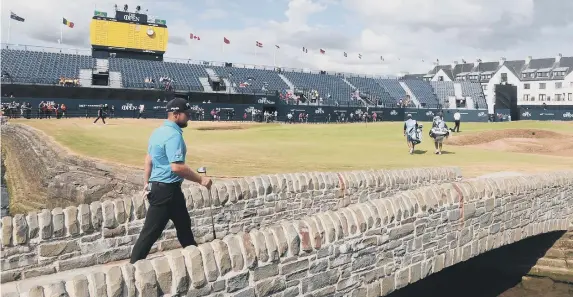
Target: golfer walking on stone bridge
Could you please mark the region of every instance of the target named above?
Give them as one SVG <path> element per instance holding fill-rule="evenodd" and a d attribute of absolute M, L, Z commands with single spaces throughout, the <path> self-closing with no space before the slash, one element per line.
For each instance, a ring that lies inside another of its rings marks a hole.
<path fill-rule="evenodd" d="M 184 179 L 198 183 L 209 189 L 213 183 L 209 178 L 199 175 L 185 164 L 186 148 L 181 129 L 186 127 L 190 117 L 190 107 L 187 101 L 178 97 L 168 102 L 167 107 L 168 117 L 164 124 L 153 132 L 149 140 L 148 153 L 145 159 L 145 182 L 144 189 L 148 191 L 147 198 L 149 202 L 149 206 L 144 225 L 133 248 L 130 264 L 146 258 L 152 246 L 161 235 L 168 221 L 172 220 L 176 229 L 178 239 L 182 247 L 197 245 L 191 229 L 191 221 L 187 211 L 184 195 L 181 189 L 181 185 Z"/>

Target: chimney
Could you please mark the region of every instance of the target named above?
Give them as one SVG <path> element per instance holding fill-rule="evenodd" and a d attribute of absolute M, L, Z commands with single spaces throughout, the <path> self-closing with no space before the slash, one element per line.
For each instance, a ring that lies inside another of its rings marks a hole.
<path fill-rule="evenodd" d="M 531 63 L 532 57 L 533 56 L 527 56 L 527 58 L 525 60 L 525 65 L 529 65 L 530 61 Z"/>
<path fill-rule="evenodd" d="M 499 66 L 501 66 L 505 63 L 506 59 L 505 57 L 501 57 L 499 61 Z"/>
<path fill-rule="evenodd" d="M 562 54 L 560 53 L 556 56 L 555 61 L 555 63 L 559 63 L 562 57 Z"/>
<path fill-rule="evenodd" d="M 453 61 L 451 65 L 452 71 L 454 70 L 455 66 L 459 65 L 458 64 L 458 61 Z"/>

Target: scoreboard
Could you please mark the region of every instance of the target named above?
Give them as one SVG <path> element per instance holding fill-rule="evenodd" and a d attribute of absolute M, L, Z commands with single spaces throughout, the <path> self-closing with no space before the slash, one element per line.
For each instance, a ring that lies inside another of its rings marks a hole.
<path fill-rule="evenodd" d="M 165 24 L 148 22 L 147 16 L 141 14 L 120 12 L 118 11 L 115 18 L 110 18 L 103 16 L 93 16 L 90 27 L 90 39 L 93 49 L 116 50 L 162 54 L 166 53 L 168 40 L 168 30 Z"/>

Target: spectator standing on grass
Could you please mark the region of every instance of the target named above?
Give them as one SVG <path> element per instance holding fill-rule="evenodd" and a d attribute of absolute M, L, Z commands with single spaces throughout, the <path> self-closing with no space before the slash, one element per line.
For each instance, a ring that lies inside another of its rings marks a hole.
<path fill-rule="evenodd" d="M 460 125 L 461 115 L 459 111 L 458 109 L 454 115 L 454 121 L 455 125 L 452 131 L 455 132 L 461 132 L 459 131 Z"/>
<path fill-rule="evenodd" d="M 407 114 L 407 119 L 404 123 L 404 135 L 406 138 L 409 151 L 410 154 L 413 154 L 415 147 L 414 141 L 413 140 L 413 136 L 418 128 L 418 124 L 417 121 L 412 119 L 412 115 L 411 114 Z"/>
<path fill-rule="evenodd" d="M 103 105 L 100 105 L 98 109 L 98 116 L 93 123 L 96 124 L 96 123 L 100 118 L 105 126 L 106 125 L 105 118 L 105 114 Z"/>
<path fill-rule="evenodd" d="M 148 149 L 144 165 L 144 189 L 147 193 L 147 198 L 149 202 L 149 206 L 143 227 L 133 248 L 130 263 L 134 264 L 139 260 L 146 258 L 153 245 L 161 235 L 169 220 L 173 222 L 179 242 L 183 248 L 192 245 L 197 245 L 191 227 L 191 220 L 187 209 L 184 195 L 181 189 L 181 185 L 184 179 L 192 181 L 210 189 L 212 182 L 208 177 L 198 175 L 195 171 L 185 164 L 187 148 L 182 135 L 182 128 L 187 127 L 191 109 L 189 104 L 185 99 L 177 98 L 170 101 L 167 106 L 168 117 L 164 124 L 153 132 L 149 140 Z"/>

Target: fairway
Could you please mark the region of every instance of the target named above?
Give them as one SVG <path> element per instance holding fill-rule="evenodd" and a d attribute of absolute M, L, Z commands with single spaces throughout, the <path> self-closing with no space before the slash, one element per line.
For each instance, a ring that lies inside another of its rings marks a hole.
<path fill-rule="evenodd" d="M 573 154 L 554 154 L 550 152 L 532 153 L 518 153 L 506 150 L 489 149 L 488 144 L 474 145 L 451 145 L 458 139 L 472 134 L 505 129 L 540 129 L 557 132 L 558 137 L 569 137 L 573 127 L 571 123 L 560 123 L 524 121 L 504 123 L 462 123 L 462 133 L 456 133 L 444 146 L 444 155 L 435 155 L 433 144 L 428 136 L 429 123 L 425 123 L 423 143 L 417 147 L 417 154 L 409 155 L 402 131 L 403 124 L 398 122 L 347 124 L 258 124 L 190 122 L 184 133 L 188 148 L 187 163 L 193 167 L 208 166 L 210 175 L 232 177 L 286 172 L 335 171 L 366 169 L 384 169 L 439 166 L 460 166 L 466 178 L 492 172 L 505 171 L 534 172 L 573 168 Z M 141 169 L 147 146 L 147 140 L 154 128 L 162 124 L 161 120 L 108 119 L 108 125 L 95 124 L 89 119 L 63 119 L 59 120 L 15 120 L 40 130 L 74 153 Z M 568 152 L 567 147 L 560 152 Z"/>

